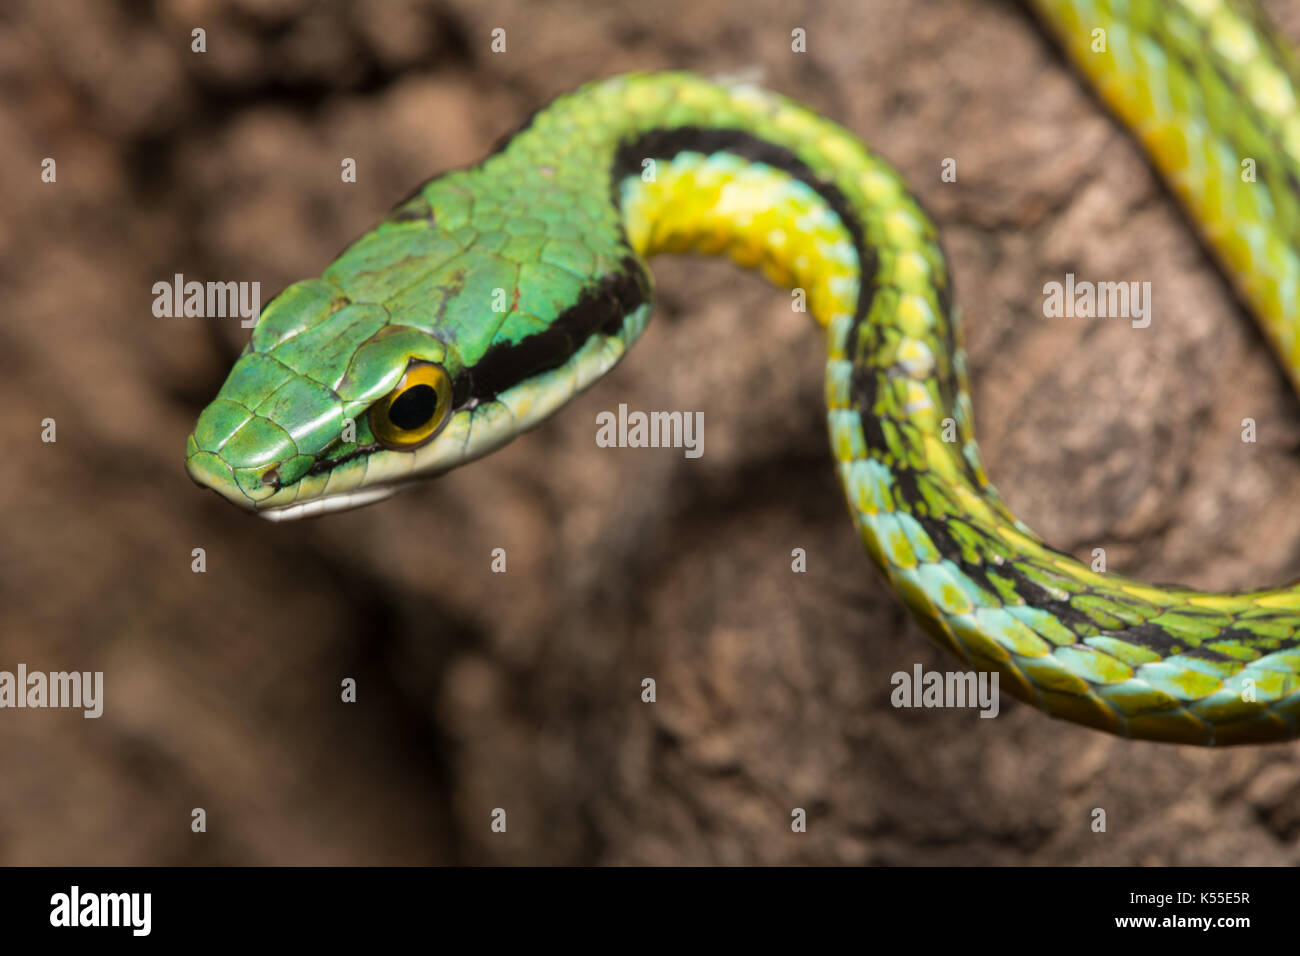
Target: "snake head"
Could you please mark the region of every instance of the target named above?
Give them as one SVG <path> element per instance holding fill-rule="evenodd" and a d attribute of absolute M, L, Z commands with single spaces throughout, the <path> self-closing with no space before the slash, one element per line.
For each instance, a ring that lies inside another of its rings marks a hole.
<path fill-rule="evenodd" d="M 553 241 L 546 220 L 501 216 L 501 229 L 485 234 L 481 225 L 493 222 L 488 196 L 474 197 L 474 226 L 463 222 L 470 206 L 461 189 L 445 179 L 434 181 L 393 212 L 381 227 L 357 241 L 318 278 L 293 284 L 266 306 L 247 346 L 214 400 L 203 410 L 187 443 L 187 471 L 195 481 L 264 518 L 282 520 L 347 509 L 382 499 L 416 480 L 431 477 L 488 453 L 544 419 L 617 362 L 648 316 L 649 283 L 642 265 L 624 248 L 603 256 L 573 240 Z"/>
<path fill-rule="evenodd" d="M 192 478 L 238 505 L 275 520 L 359 506 L 391 495 L 415 464 L 414 450 L 424 450 L 422 475 L 453 467 L 461 461 L 468 410 L 461 408 L 458 428 L 455 383 L 463 368 L 455 348 L 426 330 L 394 323 L 384 306 L 352 302 L 338 286 L 322 278 L 293 284 L 267 306 L 247 346 L 215 398 L 201 414 L 187 442 L 187 470 Z"/>

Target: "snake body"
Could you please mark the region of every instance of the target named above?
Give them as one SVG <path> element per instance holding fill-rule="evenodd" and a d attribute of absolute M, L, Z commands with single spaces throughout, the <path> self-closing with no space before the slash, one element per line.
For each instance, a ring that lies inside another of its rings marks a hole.
<path fill-rule="evenodd" d="M 484 455 L 546 418 L 617 363 L 647 324 L 652 286 L 644 259 L 662 251 L 725 254 L 782 286 L 799 288 L 826 335 L 825 399 L 834 465 L 865 550 L 925 630 L 974 668 L 999 673 L 1003 688 L 1052 715 L 1126 736 L 1207 745 L 1287 740 L 1300 729 L 1300 586 L 1221 594 L 1150 585 L 1092 568 L 1048 546 L 1012 515 L 986 477 L 978 452 L 950 277 L 935 226 L 895 171 L 848 131 L 796 103 L 747 83 L 662 72 L 603 79 L 553 101 L 479 165 L 431 179 L 315 278 L 293 284 L 269 304 L 219 394 L 200 416 L 186 450 L 190 476 L 248 510 L 280 520 L 358 506 Z M 1300 70 L 1251 5 L 1233 0 L 1035 0 L 1035 10 L 1111 107 L 1136 133 L 1259 320 L 1291 376 L 1300 384 L 1296 280 L 1300 275 Z"/>

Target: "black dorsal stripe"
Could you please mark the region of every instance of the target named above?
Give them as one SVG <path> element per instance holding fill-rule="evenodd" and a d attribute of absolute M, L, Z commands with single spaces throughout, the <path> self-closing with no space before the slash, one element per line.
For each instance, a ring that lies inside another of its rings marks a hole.
<path fill-rule="evenodd" d="M 471 370 L 457 382 L 454 400 L 458 406 L 470 400 L 486 401 L 530 377 L 564 364 L 595 330 L 607 335 L 615 334 L 624 317 L 650 300 L 651 284 L 643 265 L 629 249 L 619 268 L 585 290 L 579 300 L 552 323 L 549 328 L 516 343 L 500 343 L 491 347 Z M 813 189 L 839 217 L 858 255 L 860 282 L 855 312 L 855 326 L 867 313 L 874 288 L 875 260 L 864 242 L 861 223 L 840 188 L 818 176 L 793 152 L 740 129 L 682 126 L 649 131 L 626 141 L 617 149 L 611 166 L 610 197 L 616 208 L 620 206 L 619 184 L 630 175 L 640 175 L 642 160 L 649 158 L 666 162 L 685 150 L 709 154 L 723 151 L 782 171 Z"/>
<path fill-rule="evenodd" d="M 559 366 L 569 359 L 594 332 L 610 336 L 620 330 L 624 317 L 651 300 L 651 284 L 642 264 L 630 252 L 621 261 L 617 271 L 604 275 L 598 282 L 584 289 L 577 302 L 555 319 L 547 329 L 514 343 L 503 342 L 492 345 L 467 374 L 468 385 L 463 396 L 455 396 L 458 405 L 471 398 L 484 402 L 532 376 Z"/>

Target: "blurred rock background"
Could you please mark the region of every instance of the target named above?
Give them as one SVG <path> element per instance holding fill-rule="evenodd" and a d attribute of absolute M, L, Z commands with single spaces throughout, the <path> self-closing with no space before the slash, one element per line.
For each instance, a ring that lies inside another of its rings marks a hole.
<path fill-rule="evenodd" d="M 1143 160 L 1016 4 L 957 0 L 757 2 L 159 0 L 125 3 L 8 0 L 0 19 L 0 668 L 104 670 L 106 711 L 97 722 L 68 711 L 0 711 L 0 864 L 164 864 L 485 863 L 1294 864 L 1300 861 L 1300 764 L 1296 745 L 1209 752 L 1119 740 L 1051 720 L 1008 699 L 996 721 L 965 711 L 897 711 L 888 706 L 893 671 L 958 666 L 925 638 L 876 576 L 855 539 L 829 463 L 821 402 L 822 341 L 784 296 L 721 262 L 660 260 L 656 320 L 624 365 L 555 419 L 486 461 L 373 508 L 286 527 L 252 519 L 190 484 L 182 465 L 185 435 L 248 335 L 235 320 L 154 319 L 151 286 L 172 276 L 262 282 L 264 298 L 323 266 L 425 177 L 479 158 L 534 107 L 590 78 L 635 68 L 751 72 L 856 130 L 902 170 L 942 226 L 963 309 L 983 448 L 998 487 L 1032 528 L 1081 558 L 1104 546 L 1111 570 L 1202 586 L 1246 587 L 1300 576 L 1300 410 L 1270 354 Z M 1154 324 L 1042 318 L 1042 285 L 1067 273 L 1153 282 Z M 594 415 L 618 405 L 705 411 L 706 455 L 596 448 Z M 1295 7 L 1271 3 L 1290 39 L 1300 40 Z M 808 833 L 790 833 L 791 808 L 809 810 Z M 358 183 L 340 183 L 342 157 L 357 159 Z M 792 548 L 807 549 L 808 574 L 790 573 Z M 1241 418 L 1258 421 L 1258 444 L 1240 442 Z M 508 574 L 489 573 L 495 547 L 508 550 Z M 358 680 L 358 703 L 339 702 L 344 677 Z M 208 833 L 189 831 L 193 807 L 207 809 Z M 57 419 L 57 444 L 39 441 L 43 418 Z M 192 548 L 207 549 L 207 574 L 191 573 Z M 807 54 L 790 52 L 792 28 L 807 30 Z M 42 158 L 57 160 L 57 184 L 40 182 Z M 490 833 L 495 807 L 508 810 L 508 833 Z M 658 703 L 639 700 L 645 676 L 657 679 Z M 940 163 L 956 158 L 958 182 L 940 182 Z M 206 54 L 190 52 L 193 28 L 206 29 Z M 506 29 L 507 53 L 489 51 L 496 27 Z M 1107 810 L 1107 832 L 1089 828 L 1095 807 Z"/>

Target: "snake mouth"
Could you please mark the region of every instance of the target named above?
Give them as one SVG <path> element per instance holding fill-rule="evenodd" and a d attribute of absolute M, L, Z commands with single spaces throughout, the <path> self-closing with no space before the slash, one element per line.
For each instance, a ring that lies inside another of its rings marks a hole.
<path fill-rule="evenodd" d="M 354 509 L 386 499 L 400 490 L 401 485 L 394 483 L 376 484 L 328 494 L 307 495 L 301 500 L 293 500 L 302 489 L 296 485 L 274 491 L 269 496 L 258 499 L 248 494 L 234 479 L 232 470 L 214 454 L 192 450 L 187 462 L 187 470 L 194 483 L 211 490 L 246 511 L 275 522 L 288 521 Z"/>
<path fill-rule="evenodd" d="M 275 522 L 290 521 L 354 509 L 386 499 L 396 493 L 400 489 L 394 485 L 381 487 L 364 488 L 349 492 L 325 496 L 291 504 L 254 510 L 259 517 Z"/>

